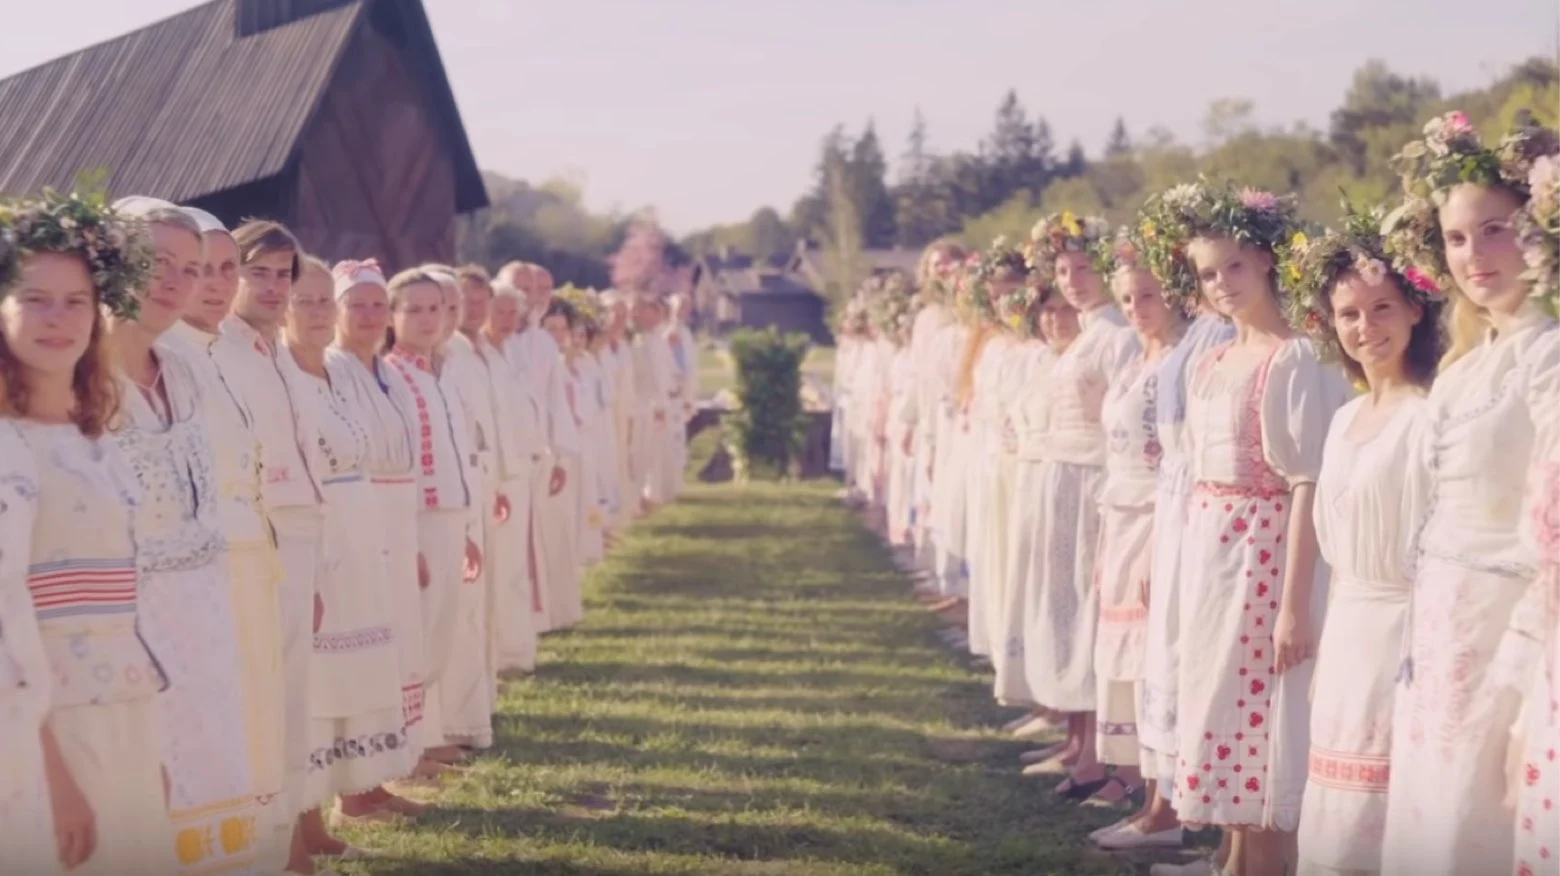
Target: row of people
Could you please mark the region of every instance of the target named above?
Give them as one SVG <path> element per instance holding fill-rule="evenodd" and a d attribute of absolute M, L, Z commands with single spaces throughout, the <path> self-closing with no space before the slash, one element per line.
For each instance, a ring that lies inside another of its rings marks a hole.
<path fill-rule="evenodd" d="M 582 620 L 581 574 L 637 516 L 678 494 L 695 370 L 692 339 L 660 299 L 553 289 L 552 276 L 535 264 L 509 263 L 492 280 L 482 268 L 424 265 L 387 277 L 372 260 L 325 265 L 278 222 L 250 221 L 231 231 L 211 213 L 152 199 L 50 193 L 0 204 L 0 716 L 9 742 L 0 773 L 0 842 L 8 871 L 32 873 L 317 873 L 315 859 L 365 855 L 331 835 L 323 810 L 349 821 L 418 817 L 427 806 L 396 793 L 398 780 L 437 781 L 492 744 L 499 680 L 535 670 L 538 636 Z"/>
<path fill-rule="evenodd" d="M 1304 228 L 1289 198 L 1203 179 L 1151 197 L 1131 224 L 1113 233 L 1102 220 L 1065 213 L 1043 219 L 1022 247 L 999 241 L 983 254 L 940 243 L 926 252 L 915 300 L 902 282 L 874 282 L 845 314 L 839 376 L 841 465 L 857 499 L 881 510 L 885 534 L 921 574 L 924 599 L 966 623 L 960 642 L 993 665 L 997 700 L 1026 710 L 1008 729 L 1026 738 L 1063 725 L 1065 741 L 1024 755 L 1026 775 L 1066 769 L 1056 793 L 1071 800 L 1144 798 L 1129 816 L 1090 837 L 1106 850 L 1181 846 L 1184 827 L 1220 826 L 1225 839 L 1215 857 L 1155 872 L 1217 873 L 1560 874 L 1557 653 L 1560 638 L 1560 332 L 1554 320 L 1560 256 L 1560 139 L 1527 122 L 1490 148 L 1460 113 L 1437 118 L 1394 160 L 1404 186 L 1394 210 L 1351 211 L 1331 230 Z"/>

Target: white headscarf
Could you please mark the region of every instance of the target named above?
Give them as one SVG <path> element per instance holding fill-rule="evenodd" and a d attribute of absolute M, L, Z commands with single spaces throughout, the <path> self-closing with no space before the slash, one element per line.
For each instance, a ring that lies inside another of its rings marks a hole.
<path fill-rule="evenodd" d="M 339 302 L 353 287 L 364 284 L 377 286 L 388 291 L 388 285 L 383 272 L 375 259 L 368 259 L 363 261 L 345 260 L 337 263 L 332 271 L 335 298 Z"/>

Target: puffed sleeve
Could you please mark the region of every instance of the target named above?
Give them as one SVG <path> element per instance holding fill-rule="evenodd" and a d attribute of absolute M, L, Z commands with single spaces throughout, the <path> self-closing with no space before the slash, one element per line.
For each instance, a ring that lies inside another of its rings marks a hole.
<path fill-rule="evenodd" d="M 1126 326 L 1117 326 L 1112 329 L 1108 338 L 1100 347 L 1100 357 L 1096 365 L 1106 377 L 1108 382 L 1114 383 L 1117 376 L 1123 373 L 1140 351 L 1140 346 L 1136 332 Z"/>
<path fill-rule="evenodd" d="M 1266 462 L 1292 486 L 1315 482 L 1319 474 L 1328 431 L 1334 413 L 1354 395 L 1342 371 L 1321 362 L 1311 341 L 1303 339 L 1293 339 L 1285 343 L 1270 363 L 1260 414 L 1263 451 Z"/>
<path fill-rule="evenodd" d="M 28 580 L 33 528 L 36 516 L 38 491 L 32 453 L 13 424 L 0 422 L 0 703 L 0 718 L 7 712 L 36 714 L 40 720 L 48 705 L 50 678 L 49 666 L 38 631 Z"/>

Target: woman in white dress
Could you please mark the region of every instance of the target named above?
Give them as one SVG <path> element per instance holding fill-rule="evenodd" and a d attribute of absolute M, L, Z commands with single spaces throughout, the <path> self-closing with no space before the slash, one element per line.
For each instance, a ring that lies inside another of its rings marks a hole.
<path fill-rule="evenodd" d="M 1555 323 L 1529 298 L 1524 261 L 1511 218 L 1528 197 L 1527 163 L 1555 147 L 1553 132 L 1522 129 L 1494 150 L 1486 149 L 1463 115 L 1453 112 L 1426 125 L 1424 141 L 1409 144 L 1396 163 L 1404 175 L 1406 202 L 1386 220 L 1389 246 L 1449 292 L 1452 310 L 1449 351 L 1428 399 L 1430 421 L 1424 447 L 1432 473 L 1430 507 L 1417 532 L 1406 664 L 1397 694 L 1382 871 L 1431 875 L 1512 873 L 1513 813 L 1504 805 L 1508 735 L 1518 716 L 1518 695 L 1493 671 L 1497 647 L 1519 599 L 1537 573 L 1537 559 L 1519 537 L 1519 520 L 1536 430 L 1530 396 L 1537 380 L 1556 363 Z"/>
<path fill-rule="evenodd" d="M 1518 789 L 1515 856 L 1517 876 L 1557 876 L 1560 872 L 1560 819 L 1553 810 L 1560 793 L 1560 658 L 1560 369 L 1552 368 L 1535 377 L 1529 400 L 1537 428 L 1534 456 L 1528 479 L 1531 504 L 1523 531 L 1539 562 L 1538 577 L 1514 615 L 1502 653 L 1518 667 L 1527 667 L 1529 676 L 1518 738 L 1513 741 L 1508 783 Z M 1518 219 L 1528 270 L 1525 277 L 1533 286 L 1533 298 L 1554 313 L 1560 305 L 1560 160 L 1549 156 L 1536 162 L 1528 178 L 1532 189 L 1526 213 Z"/>
<path fill-rule="evenodd" d="M 338 311 L 334 347 L 327 351 L 325 362 L 333 393 L 347 414 L 365 427 L 368 443 L 365 467 L 373 493 L 375 526 L 382 535 L 385 575 L 379 594 L 386 606 L 396 653 L 405 751 L 411 767 L 418 763 L 425 745 L 423 733 L 423 632 L 417 544 L 417 489 L 412 450 L 416 408 L 404 385 L 390 380 L 379 351 L 391 319 L 387 283 L 375 261 L 338 263 L 331 273 Z M 419 816 L 427 806 L 401 797 L 379 786 L 360 794 L 341 794 L 337 813 L 346 819 L 381 819 L 388 815 Z"/>
<path fill-rule="evenodd" d="M 553 567 L 563 572 L 547 577 L 548 630 L 566 629 L 579 623 L 582 617 L 580 529 L 583 521 L 583 487 L 580 481 L 582 444 L 581 439 L 580 389 L 577 374 L 569 365 L 569 357 L 574 346 L 573 331 L 579 323 L 578 311 L 568 301 L 555 297 L 543 315 L 541 325 L 551 336 L 560 350 L 566 410 L 553 421 L 552 444 L 558 466 L 566 471 L 565 486 L 558 496 L 560 509 L 567 515 L 548 522 L 555 534 L 548 544 L 557 545 L 563 556 Z M 665 414 L 666 428 L 676 428 L 679 417 L 670 404 Z"/>
<path fill-rule="evenodd" d="M 973 366 L 970 417 L 971 460 L 967 528 L 971 540 L 969 598 L 966 632 L 971 654 L 989 659 L 1002 642 L 997 627 L 1007 588 L 1006 546 L 1010 509 L 1015 497 L 1010 488 L 1016 460 L 1005 449 L 1006 408 L 1011 395 L 1011 374 L 1021 344 L 1016 327 L 1005 320 L 1002 310 L 1015 290 L 1022 288 L 1029 273 L 1021 251 L 999 240 L 982 259 L 979 293 L 986 303 L 983 309 L 989 337 Z"/>
<path fill-rule="evenodd" d="M 1180 582 L 1184 556 L 1185 524 L 1193 486 L 1186 439 L 1186 391 L 1189 368 L 1205 351 L 1233 339 L 1234 327 L 1198 295 L 1187 306 L 1196 314 L 1179 344 L 1165 355 L 1157 373 L 1156 431 L 1162 452 L 1155 491 L 1151 557 L 1149 607 L 1145 639 L 1143 676 L 1137 713 L 1137 729 L 1149 776 L 1155 780 L 1154 791 L 1149 800 L 1149 821 L 1138 825 L 1149 836 L 1179 825 L 1172 805 L 1177 745 L 1176 725 L 1180 659 L 1179 628 Z"/>
<path fill-rule="evenodd" d="M 1308 752 L 1310 661 L 1325 601 L 1325 566 L 1317 555 L 1311 509 L 1328 424 L 1350 392 L 1339 370 L 1323 366 L 1311 341 L 1295 337 L 1285 318 L 1274 269 L 1274 247 L 1290 238 L 1294 203 L 1272 194 L 1203 181 L 1176 187 L 1150 200 L 1139 226 L 1149 264 L 1167 291 L 1188 302 L 1199 293 L 1235 323 L 1237 337 L 1194 362 L 1188 381 L 1187 431 L 1195 490 L 1187 521 L 1180 626 L 1184 640 L 1198 643 L 1182 649 L 1174 807 L 1187 824 L 1219 825 L 1230 838 L 1229 855 L 1218 867 L 1245 876 L 1279 873 L 1292 864 L 1293 832 L 1298 828 Z"/>
<path fill-rule="evenodd" d="M 408 269 L 390 280 L 391 329 L 387 336 L 384 373 L 395 394 L 404 392 L 411 397 L 416 418 L 414 454 L 418 461 L 418 570 L 421 593 L 424 652 L 424 705 L 423 714 L 425 758 L 449 765 L 464 756 L 459 747 L 446 745 L 442 682 L 454 650 L 459 588 L 473 585 L 482 578 L 482 553 L 471 536 L 472 510 L 480 500 L 475 473 L 476 463 L 458 399 L 450 397 L 440 385 L 435 359 L 446 321 L 445 293 L 437 275 L 421 269 Z"/>
<path fill-rule="evenodd" d="M 319 596 L 310 673 L 311 744 L 304 816 L 301 821 L 305 846 L 311 855 L 333 857 L 356 851 L 328 833 L 320 808 L 338 795 L 361 795 L 412 771 L 415 755 L 407 744 L 401 692 L 403 679 L 390 606 L 382 591 L 388 573 L 385 537 L 376 508 L 376 493 L 366 474 L 371 442 L 368 424 L 358 420 L 338 395 L 326 365 L 326 351 L 334 337 L 337 320 L 334 280 L 329 269 L 315 258 L 305 257 L 291 296 L 284 325 L 284 375 L 298 387 L 300 404 L 307 405 L 322 463 L 321 478 L 325 496 L 320 569 L 316 579 Z"/>
<path fill-rule="evenodd" d="M 1044 218 L 1031 233 L 1029 263 L 1079 312 L 1082 333 L 1050 370 L 1047 381 L 1056 397 L 1050 415 L 1048 460 L 1037 491 L 1023 499 L 1041 506 L 1041 549 L 1032 559 L 1037 612 L 1025 641 L 1026 678 L 1037 703 L 1067 715 L 1068 735 L 1063 757 L 1076 757 L 1075 765 L 1056 791 L 1068 800 L 1083 800 L 1098 793 L 1110 803 L 1120 799 L 1125 791 L 1109 784 L 1108 771 L 1095 752 L 1096 687 L 1094 665 L 1098 602 L 1095 574 L 1100 520 L 1098 497 L 1103 486 L 1106 439 L 1101 422 L 1101 408 L 1106 392 L 1138 350 L 1136 339 L 1113 302 L 1090 253 L 1109 233 L 1103 220 L 1064 213 Z"/>
<path fill-rule="evenodd" d="M 916 389 L 914 426 L 910 437 L 914 463 L 914 478 L 912 490 L 912 534 L 914 539 L 916 568 L 923 575 L 931 575 L 917 586 L 918 595 L 930 599 L 938 593 L 938 582 L 934 574 L 936 553 L 931 518 L 933 464 L 935 460 L 938 413 L 941 404 L 939 383 L 934 365 L 934 350 L 941 332 L 954 320 L 950 305 L 955 271 L 967 254 L 961 247 L 941 242 L 928 248 L 922 259 L 918 295 L 924 302 L 914 322 L 909 343 L 914 369 L 913 383 Z"/>
<path fill-rule="evenodd" d="M 1099 708 L 1096 743 L 1101 761 L 1116 768 L 1116 778 L 1130 788 L 1154 783 L 1155 765 L 1149 763 L 1137 738 L 1137 704 L 1142 683 L 1152 564 L 1152 538 L 1158 470 L 1163 451 L 1158 432 L 1159 368 L 1181 340 L 1187 327 L 1180 307 L 1168 303 L 1161 286 L 1125 239 L 1111 242 L 1108 257 L 1113 262 L 1112 287 L 1118 303 L 1137 334 L 1142 351 L 1123 370 L 1102 403 L 1102 422 L 1107 438 L 1106 481 L 1102 491 L 1099 558 L 1100 619 L 1096 641 L 1095 663 Z M 1092 836 L 1106 850 L 1181 845 L 1182 833 L 1174 819 L 1153 818 L 1151 787 L 1140 810 L 1112 831 Z"/>
<path fill-rule="evenodd" d="M 1332 422 L 1317 483 L 1314 515 L 1319 549 L 1332 571 L 1326 620 L 1318 648 L 1313 687 L 1309 773 L 1298 837 L 1300 873 L 1325 876 L 1379 874 L 1387 804 L 1393 699 L 1410 601 L 1408 551 L 1410 539 L 1427 506 L 1429 470 L 1418 452 L 1426 418 L 1425 396 L 1442 353 L 1439 296 L 1419 289 L 1390 265 L 1378 233 L 1379 216 L 1349 215 L 1341 228 L 1313 241 L 1296 240 L 1279 269 L 1292 285 L 1292 323 L 1304 330 L 1368 393 L 1342 407 Z"/>
<path fill-rule="evenodd" d="M 219 220 L 202 210 L 182 207 L 200 226 L 205 245 L 202 281 L 185 307 L 182 320 L 157 340 L 177 352 L 202 383 L 198 395 L 215 465 L 234 613 L 238 624 L 237 639 L 243 674 L 242 691 L 250 751 L 250 772 L 256 798 L 262 802 L 259 831 L 268 836 L 278 833 L 284 813 L 289 832 L 293 819 L 281 802 L 284 783 L 284 690 L 280 591 L 282 570 L 262 494 L 260 442 L 256 433 L 256 415 L 241 381 L 234 378 L 243 366 L 230 358 L 230 349 L 219 342 L 221 322 L 227 318 L 238 290 L 239 249 L 233 237 Z"/>
<path fill-rule="evenodd" d="M 0 413 L 9 435 L 5 454 L 7 522 L 32 520 L 21 547 L 7 541 L 5 654 L 11 658 L 7 730 L 19 731 L 9 742 L 6 795 L 6 863 L 38 873 L 174 873 L 179 867 L 168 814 L 158 698 L 168 681 L 137 630 L 139 597 L 133 513 L 141 494 L 135 475 L 106 430 L 118 413 L 119 395 L 100 305 L 125 320 L 134 316 L 134 291 L 152 271 L 147 246 L 122 219 L 93 201 L 51 194 L 15 203 L 0 219 L 0 233 L 11 243 L 0 256 Z M 22 610 L 16 589 L 25 581 L 31 614 Z M 14 700 L 22 683 L 31 690 L 32 702 Z M 47 792 L 37 784 L 40 765 Z"/>
<path fill-rule="evenodd" d="M 1053 286 L 1032 275 L 1025 285 L 1032 301 L 1025 309 L 1045 346 L 1027 363 L 1025 381 L 1010 406 L 1016 464 L 1012 488 L 1014 496 L 1031 497 L 1039 493 L 1050 454 L 1050 426 L 1052 410 L 1058 398 L 1049 379 L 1056 360 L 1068 350 L 1082 332 L 1077 312 Z M 1002 647 L 994 654 L 995 696 L 1002 705 L 1028 708 L 1034 721 L 1042 712 L 1027 676 L 1026 643 L 1039 603 L 1037 566 L 1043 557 L 1046 509 L 1028 498 L 1016 502 L 1006 543 L 1007 587 L 1002 613 Z M 1039 773 L 1049 759 L 1068 753 L 1065 743 L 1027 756 L 1025 761 Z M 1077 759 L 1069 757 L 1063 764 L 1069 766 Z"/>
<path fill-rule="evenodd" d="M 893 345 L 893 356 L 888 369 L 888 402 L 885 412 L 884 428 L 888 459 L 884 504 L 885 532 L 889 544 L 902 552 L 910 550 L 912 535 L 912 493 L 914 486 L 913 428 L 916 421 L 917 392 L 915 364 L 909 344 L 914 304 L 907 284 L 900 278 L 877 310 L 878 331 Z"/>
<path fill-rule="evenodd" d="M 605 335 L 600 322 L 602 317 L 598 310 L 595 316 L 576 330 L 575 339 L 581 350 L 578 365 L 584 391 L 585 411 L 585 450 L 583 459 L 587 480 L 594 484 L 593 496 L 587 496 L 585 504 L 585 562 L 592 565 L 603 559 L 609 546 L 610 528 L 617 504 L 615 481 L 616 462 L 615 453 L 616 446 L 612 376 L 609 372 Z"/>
<path fill-rule="evenodd" d="M 169 802 L 181 872 L 204 872 L 214 868 L 246 873 L 259 867 L 258 808 L 250 764 L 238 636 L 211 442 L 204 424 L 203 383 L 175 347 L 157 341 L 178 322 L 201 277 L 204 263 L 202 234 L 194 220 L 174 205 L 140 197 L 118 201 L 120 210 L 143 219 L 153 244 L 156 270 L 139 292 L 139 307 L 134 319 L 111 318 L 109 336 L 122 398 L 120 415 L 111 424 L 111 435 L 136 476 L 144 497 L 133 515 L 139 578 L 139 629 L 171 682 L 158 698 L 170 787 Z"/>
<path fill-rule="evenodd" d="M 962 428 L 961 368 L 970 345 L 975 320 L 974 271 L 981 254 L 969 253 L 953 278 L 954 318 L 939 332 L 932 345 L 932 379 L 936 386 L 934 457 L 931 463 L 929 524 L 934 531 L 933 574 L 941 600 L 933 605 L 934 610 L 958 610 L 967 597 L 966 539 L 967 461 L 965 447 L 968 443 Z"/>

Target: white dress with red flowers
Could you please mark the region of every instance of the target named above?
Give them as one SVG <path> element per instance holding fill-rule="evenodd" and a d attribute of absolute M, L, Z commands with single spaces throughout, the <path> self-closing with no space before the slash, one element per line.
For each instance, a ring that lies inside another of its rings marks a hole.
<path fill-rule="evenodd" d="M 1512 873 L 1514 814 L 1504 805 L 1506 756 L 1520 698 L 1495 671 L 1496 653 L 1517 605 L 1537 574 L 1537 556 L 1518 534 L 1535 433 L 1529 406 L 1530 385 L 1540 366 L 1533 354 L 1553 349 L 1554 322 L 1531 310 L 1441 373 L 1432 388 L 1425 450 L 1432 475 L 1432 499 L 1415 541 L 1415 570 L 1405 673 L 1396 695 L 1388 811 L 1383 847 L 1383 873 L 1434 876 L 1479 876 Z"/>
<path fill-rule="evenodd" d="M 1320 551 L 1332 570 L 1328 611 L 1318 650 L 1312 698 L 1310 764 L 1299 835 L 1300 871 L 1305 874 L 1378 873 L 1390 770 L 1392 704 L 1410 598 L 1408 542 L 1428 500 L 1429 471 L 1417 450 L 1428 412 L 1424 398 L 1404 398 L 1379 433 L 1357 443 L 1346 431 L 1369 400 L 1357 399 L 1339 411 L 1329 432 L 1313 510 Z"/>
<path fill-rule="evenodd" d="M 1286 577 L 1288 531 L 1293 487 L 1317 480 L 1330 420 L 1351 392 L 1340 371 L 1321 365 L 1312 342 L 1292 338 L 1266 354 L 1230 359 L 1231 345 L 1214 348 L 1195 363 L 1189 381 L 1187 425 L 1194 489 L 1187 522 L 1180 619 L 1182 647 L 1178 723 L 1179 744 L 1174 806 L 1186 823 L 1294 831 L 1299 823 L 1309 745 L 1309 693 L 1313 664 L 1308 662 L 1277 676 L 1273 643 Z M 1312 586 L 1311 617 L 1319 625 L 1325 607 L 1327 566 L 1318 558 Z"/>

